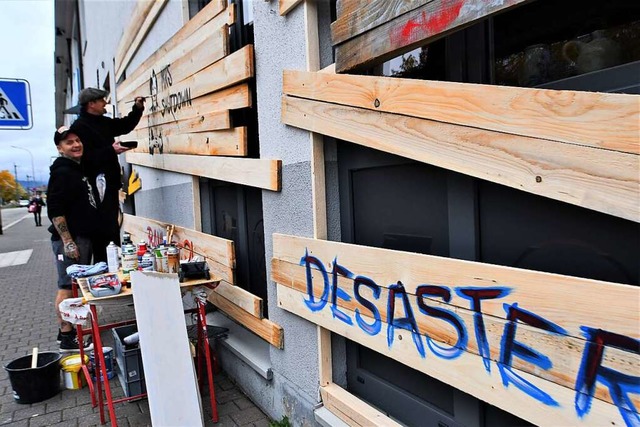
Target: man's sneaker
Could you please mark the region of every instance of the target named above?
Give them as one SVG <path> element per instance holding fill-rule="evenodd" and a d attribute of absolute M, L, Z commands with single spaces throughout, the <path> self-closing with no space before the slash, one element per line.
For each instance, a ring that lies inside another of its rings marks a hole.
<path fill-rule="evenodd" d="M 60 352 L 64 353 L 71 352 L 75 352 L 80 350 L 80 344 L 75 334 L 66 334 L 62 333 L 61 336 L 60 348 Z M 93 349 L 93 343 L 89 341 L 87 343 L 83 343 L 84 347 L 84 351 L 89 351 Z"/>

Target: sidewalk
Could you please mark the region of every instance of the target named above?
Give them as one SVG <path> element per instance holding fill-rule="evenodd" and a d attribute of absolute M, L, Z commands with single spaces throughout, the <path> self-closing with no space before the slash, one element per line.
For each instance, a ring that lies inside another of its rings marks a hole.
<path fill-rule="evenodd" d="M 0 268 L 0 300 L 3 306 L 0 321 L 0 364 L 4 365 L 17 358 L 31 353 L 33 347 L 38 346 L 40 351 L 59 351 L 56 342 L 57 329 L 53 304 L 56 290 L 54 265 L 50 242 L 50 233 L 46 230 L 50 223 L 43 213 L 43 227 L 35 227 L 32 217 L 26 218 L 11 227 L 0 236 L 0 259 L 9 252 L 33 249 L 27 263 Z M 7 371 L 0 369 L 0 426 L 51 426 L 80 427 L 100 425 L 98 408 L 92 408 L 87 386 L 80 390 L 62 390 L 60 394 L 42 402 L 31 404 L 18 404 L 14 401 Z M 202 398 L 202 403 L 206 426 L 268 426 L 270 420 L 222 373 L 215 376 L 215 388 L 220 420 L 218 424 L 211 423 L 211 411 L 208 401 L 208 390 Z M 151 426 L 147 399 L 134 402 L 127 402 L 116 405 L 118 426 Z M 101 315 L 101 320 L 110 322 L 128 319 L 134 316 L 132 307 L 124 307 L 118 311 L 110 309 Z M 123 396 L 123 391 L 115 377 L 110 383 L 115 398 Z M 110 330 L 101 335 L 105 346 L 111 346 Z"/>

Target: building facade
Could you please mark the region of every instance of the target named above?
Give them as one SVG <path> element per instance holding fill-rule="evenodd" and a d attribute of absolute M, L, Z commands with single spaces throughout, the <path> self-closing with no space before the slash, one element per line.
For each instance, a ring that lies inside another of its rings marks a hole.
<path fill-rule="evenodd" d="M 396 1 L 187 0 L 117 1 L 57 0 L 56 5 L 56 116 L 59 124 L 72 123 L 79 89 L 91 86 L 110 90 L 114 116 L 127 114 L 135 96 L 147 96 L 145 115 L 136 129 L 121 140 L 137 140 L 140 147 L 121 156 L 126 191 L 124 229 L 153 244 L 171 224 L 184 258 L 200 254 L 223 282 L 209 298 L 218 309 L 209 322 L 231 328 L 230 336 L 218 349 L 224 370 L 273 420 L 287 416 L 296 425 L 394 425 L 465 426 L 534 425 L 640 425 L 640 255 L 640 124 L 640 7 L 632 1 L 468 0 Z"/>

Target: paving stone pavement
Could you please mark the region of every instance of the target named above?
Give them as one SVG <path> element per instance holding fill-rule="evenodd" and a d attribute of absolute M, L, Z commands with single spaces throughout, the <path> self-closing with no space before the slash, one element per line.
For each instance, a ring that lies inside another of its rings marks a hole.
<path fill-rule="evenodd" d="M 38 346 L 40 351 L 59 351 L 56 342 L 57 328 L 53 303 L 56 289 L 54 260 L 47 228 L 50 223 L 44 211 L 43 216 L 43 227 L 35 227 L 31 215 L 6 230 L 0 237 L 0 258 L 4 253 L 33 248 L 33 253 L 26 264 L 0 268 L 0 363 L 3 367 L 14 359 L 30 354 L 33 347 Z M 80 390 L 63 390 L 57 395 L 47 400 L 32 404 L 16 404 L 8 374 L 4 368 L 0 373 L 0 426 L 53 426 L 80 427 L 100 425 L 99 410 L 92 405 L 87 386 Z M 234 384 L 223 372 L 216 375 L 214 381 L 220 423 L 214 424 L 211 420 L 211 411 L 207 390 L 202 398 L 202 403 L 206 426 L 268 426 L 270 421 Z M 122 427 L 151 425 L 147 399 L 116 404 L 117 424 Z M 120 321 L 134 317 L 133 307 L 123 307 L 116 309 L 109 308 L 101 314 L 101 322 Z M 110 382 L 114 398 L 125 396 L 116 377 Z M 105 346 L 110 346 L 112 342 L 110 330 L 101 335 Z"/>

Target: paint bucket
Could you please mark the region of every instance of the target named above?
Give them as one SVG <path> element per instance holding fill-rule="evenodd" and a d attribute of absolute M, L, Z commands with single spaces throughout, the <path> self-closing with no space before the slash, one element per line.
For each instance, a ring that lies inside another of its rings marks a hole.
<path fill-rule="evenodd" d="M 79 354 L 75 354 L 63 358 L 60 362 L 63 374 L 63 382 L 66 389 L 74 390 L 83 388 L 83 375 L 81 371 L 82 367 L 81 359 Z M 89 357 L 85 354 L 85 364 L 89 363 Z"/>
<path fill-rule="evenodd" d="M 31 355 L 21 357 L 12 361 L 4 367 L 8 373 L 15 401 L 20 404 L 36 403 L 51 398 L 60 392 L 60 367 L 59 362 L 62 356 L 57 352 L 43 352 L 38 354 L 37 359 L 37 364 L 35 368 L 31 368 Z"/>
<path fill-rule="evenodd" d="M 114 353 L 112 347 L 103 347 L 104 358 L 105 360 L 105 365 L 107 373 L 107 379 L 111 379 L 115 376 L 115 372 L 113 368 L 113 361 Z M 90 358 L 91 364 L 94 368 L 93 379 L 96 380 L 95 365 L 95 351 L 91 351 Z"/>

